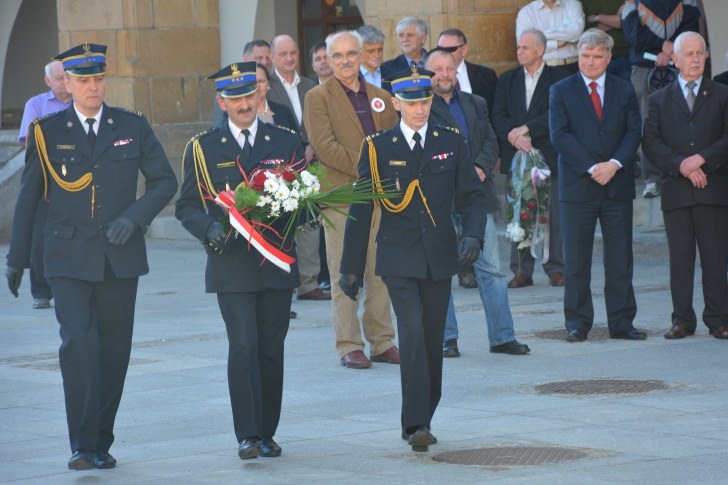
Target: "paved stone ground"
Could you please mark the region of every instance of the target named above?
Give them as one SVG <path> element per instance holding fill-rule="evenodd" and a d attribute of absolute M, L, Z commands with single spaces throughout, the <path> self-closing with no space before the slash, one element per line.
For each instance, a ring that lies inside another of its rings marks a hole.
<path fill-rule="evenodd" d="M 0 290 L 0 482 L 54 484 L 172 483 L 176 484 L 219 483 L 297 484 L 316 483 L 590 484 L 726 484 L 723 462 L 728 444 L 728 423 L 721 412 L 728 397 L 725 343 L 708 336 L 706 327 L 700 326 L 696 335 L 679 342 L 661 338 L 670 321 L 670 296 L 662 233 L 637 235 L 635 281 L 639 311 L 635 325 L 650 332 L 648 341 L 590 340 L 577 345 L 538 336 L 540 332 L 562 328 L 562 289 L 549 287 L 542 272 L 535 275 L 536 286 L 509 291 L 519 339 L 532 347 L 531 356 L 489 354 L 482 308 L 476 290 L 454 288 L 463 357 L 445 360 L 444 394 L 432 426 L 440 442 L 421 455 L 411 452 L 399 435 L 400 396 L 398 366 L 380 363 L 365 371 L 342 368 L 334 350 L 328 302 L 293 302 L 299 318 L 293 322 L 286 344 L 286 369 L 283 414 L 276 439 L 284 449 L 282 458 L 238 460 L 226 382 L 226 337 L 214 296 L 203 293 L 204 253 L 195 242 L 158 240 L 149 241 L 151 274 L 141 279 L 132 360 L 116 427 L 117 440 L 111 451 L 120 463 L 114 470 L 71 472 L 65 468 L 69 453 L 60 374 L 57 365 L 58 333 L 52 310 L 32 310 L 26 274 L 19 300 L 13 299 L 4 287 Z M 586 452 L 585 458 L 558 464 L 506 466 L 472 466 L 438 463 L 432 458 L 439 453 L 477 448 L 514 446 L 566 448 Z M 640 394 L 585 396 L 542 395 L 533 389 L 540 384 L 580 379 L 631 379 L 664 381 L 670 390 Z M 596 250 L 593 285 L 598 326 L 605 326 L 601 257 Z M 696 311 L 703 311 L 698 270 L 696 280 Z"/>

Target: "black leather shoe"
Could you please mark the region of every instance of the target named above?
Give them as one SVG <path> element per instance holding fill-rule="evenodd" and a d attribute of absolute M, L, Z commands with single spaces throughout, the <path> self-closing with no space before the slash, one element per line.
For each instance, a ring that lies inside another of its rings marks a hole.
<path fill-rule="evenodd" d="M 258 456 L 265 457 L 278 457 L 281 455 L 282 451 L 281 447 L 271 438 L 264 438 L 259 441 L 258 446 Z"/>
<path fill-rule="evenodd" d="M 566 341 L 570 343 L 581 342 L 585 341 L 587 338 L 587 334 L 577 329 L 568 332 L 568 334 L 566 338 Z"/>
<path fill-rule="evenodd" d="M 76 451 L 68 461 L 68 468 L 71 470 L 77 470 L 75 471 L 94 469 L 94 454 L 89 451 Z"/>
<path fill-rule="evenodd" d="M 648 334 L 635 328 L 631 328 L 625 332 L 620 332 L 610 333 L 610 338 L 615 339 L 642 340 L 646 340 Z"/>
<path fill-rule="evenodd" d="M 437 442 L 437 439 L 431 433 L 427 426 L 420 426 L 415 432 L 411 434 L 408 440 L 408 444 L 411 446 L 413 451 L 418 452 L 428 452 L 428 446 Z"/>
<path fill-rule="evenodd" d="M 94 466 L 99 469 L 107 469 L 114 468 L 117 462 L 112 455 L 107 452 L 103 451 L 97 451 L 94 456 Z"/>
<path fill-rule="evenodd" d="M 461 356 L 457 344 L 457 339 L 448 339 L 443 345 L 443 357 L 450 358 L 457 357 Z"/>
<path fill-rule="evenodd" d="M 490 353 L 504 353 L 512 355 L 524 355 L 530 353 L 530 348 L 525 344 L 520 343 L 516 340 L 495 346 L 490 346 Z"/>
<path fill-rule="evenodd" d="M 258 445 L 259 441 L 258 438 L 246 438 L 240 442 L 238 454 L 240 459 L 244 460 L 249 459 L 257 458 L 259 453 L 258 449 Z"/>

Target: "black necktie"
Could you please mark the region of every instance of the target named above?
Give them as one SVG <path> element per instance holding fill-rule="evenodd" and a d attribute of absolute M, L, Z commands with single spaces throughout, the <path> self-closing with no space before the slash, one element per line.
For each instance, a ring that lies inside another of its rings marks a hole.
<path fill-rule="evenodd" d="M 249 161 L 251 157 L 252 151 L 252 146 L 250 142 L 250 138 L 251 134 L 249 130 L 243 128 L 242 133 L 244 135 L 245 139 L 243 147 L 243 153 L 245 157 L 246 161 Z"/>
<path fill-rule="evenodd" d="M 420 142 L 422 138 L 419 132 L 415 132 L 412 138 L 414 142 L 412 149 L 413 154 L 418 163 L 419 163 L 422 156 L 423 151 L 422 146 Z"/>
<path fill-rule="evenodd" d="M 87 132 L 88 139 L 92 147 L 94 147 L 97 136 L 93 128 L 93 126 L 96 120 L 93 118 L 88 118 L 84 121 L 88 124 L 88 134 Z"/>

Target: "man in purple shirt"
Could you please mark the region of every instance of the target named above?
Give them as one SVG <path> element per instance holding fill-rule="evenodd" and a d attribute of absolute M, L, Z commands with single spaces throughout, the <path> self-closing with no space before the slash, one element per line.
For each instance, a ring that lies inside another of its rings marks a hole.
<path fill-rule="evenodd" d="M 34 96 L 26 102 L 19 132 L 19 142 L 25 143 L 29 126 L 33 119 L 65 109 L 72 103 L 71 95 L 65 88 L 63 64 L 59 61 L 52 61 L 45 66 L 45 82 L 50 91 Z M 42 228 L 45 222 L 47 208 L 46 204 L 40 203 L 34 221 L 34 227 L 30 268 L 30 279 L 31 293 L 34 299 L 33 308 L 38 309 L 50 308 L 50 300 L 52 296 L 50 287 L 44 276 Z"/>

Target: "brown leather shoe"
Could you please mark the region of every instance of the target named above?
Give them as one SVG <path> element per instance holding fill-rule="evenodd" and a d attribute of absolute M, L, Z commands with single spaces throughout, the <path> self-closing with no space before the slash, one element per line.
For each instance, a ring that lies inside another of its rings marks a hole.
<path fill-rule="evenodd" d="M 349 368 L 358 369 L 362 369 L 371 367 L 371 362 L 361 350 L 355 350 L 348 353 L 343 357 L 341 359 L 341 365 Z"/>
<path fill-rule="evenodd" d="M 694 334 L 695 330 L 689 330 L 683 325 L 679 323 L 674 324 L 670 330 L 664 334 L 664 338 L 669 339 L 681 339 Z"/>
<path fill-rule="evenodd" d="M 297 298 L 299 300 L 311 300 L 318 301 L 331 300 L 331 294 L 328 292 L 326 292 L 319 288 L 315 288 L 315 289 L 303 294 L 299 294 Z"/>
<path fill-rule="evenodd" d="M 400 357 L 398 349 L 396 346 L 393 346 L 384 352 L 380 354 L 371 356 L 371 362 L 384 362 L 392 364 L 400 364 Z"/>
<path fill-rule="evenodd" d="M 722 325 L 717 326 L 719 327 L 712 328 L 709 330 L 709 334 L 714 337 L 718 339 L 728 339 L 728 326 Z"/>
<path fill-rule="evenodd" d="M 560 272 L 556 272 L 549 275 L 549 284 L 552 286 L 557 287 L 561 287 L 565 286 L 565 275 Z"/>
<path fill-rule="evenodd" d="M 529 286 L 533 285 L 533 281 L 531 277 L 526 276 L 522 274 L 518 274 L 511 279 L 508 284 L 508 288 L 520 288 Z"/>

